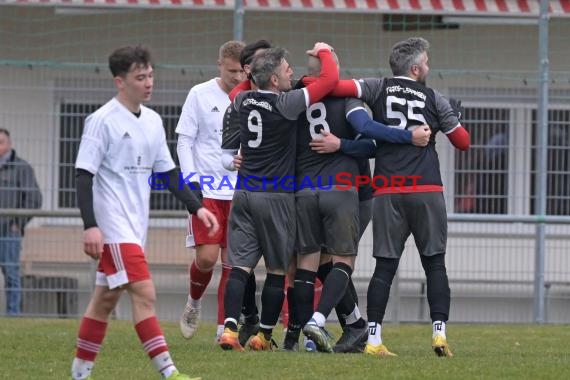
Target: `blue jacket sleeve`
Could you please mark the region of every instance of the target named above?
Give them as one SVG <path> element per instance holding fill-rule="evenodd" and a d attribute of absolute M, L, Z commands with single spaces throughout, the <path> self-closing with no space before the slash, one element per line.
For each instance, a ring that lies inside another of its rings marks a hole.
<path fill-rule="evenodd" d="M 376 146 L 374 140 L 366 138 L 362 139 L 355 139 L 355 140 L 340 138 L 340 150 L 342 153 L 355 158 L 373 158 L 375 155 Z"/>
<path fill-rule="evenodd" d="M 392 143 L 412 144 L 412 132 L 407 130 L 389 127 L 372 119 L 364 109 L 356 109 L 347 114 L 347 119 L 353 127 L 355 131 L 367 137 Z"/>

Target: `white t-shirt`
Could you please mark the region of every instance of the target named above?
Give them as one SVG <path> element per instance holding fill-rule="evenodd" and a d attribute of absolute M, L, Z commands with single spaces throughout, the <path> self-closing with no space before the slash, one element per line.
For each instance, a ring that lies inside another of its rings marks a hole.
<path fill-rule="evenodd" d="M 144 247 L 148 227 L 150 190 L 149 177 L 152 172 L 166 172 L 176 168 L 167 146 L 165 133 L 161 118 L 156 112 L 141 105 L 141 113 L 138 118 L 114 98 L 87 117 L 75 166 L 78 169 L 84 169 L 94 174 L 93 191 L 94 210 L 96 221 L 103 234 L 104 243 L 135 243 Z"/>
<path fill-rule="evenodd" d="M 237 172 L 228 170 L 223 167 L 221 161 L 222 151 L 221 147 L 222 139 L 223 120 L 225 112 L 230 103 L 228 96 L 220 87 L 217 82 L 217 77 L 208 81 L 195 86 L 191 89 L 183 106 L 180 118 L 177 125 L 176 131 L 179 135 L 179 145 L 177 150 L 183 175 L 190 182 L 201 182 L 202 193 L 205 198 L 228 200 L 232 199 L 237 177 Z M 213 180 L 211 186 L 205 183 Z M 190 173 L 196 173 L 189 177 Z"/>

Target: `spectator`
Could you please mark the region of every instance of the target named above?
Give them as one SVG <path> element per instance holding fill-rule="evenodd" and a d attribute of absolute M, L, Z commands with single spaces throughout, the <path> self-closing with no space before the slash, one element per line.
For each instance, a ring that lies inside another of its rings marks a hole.
<path fill-rule="evenodd" d="M 13 149 L 9 131 L 0 127 L 0 208 L 25 209 L 36 209 L 41 207 L 42 197 L 32 167 L 26 161 L 19 157 Z M 25 227 L 32 217 L 22 217 L 0 216 L 0 264 L 4 278 L 6 294 L 6 313 L 10 316 L 20 315 L 21 295 L 20 272 L 20 261 L 21 245 Z"/>

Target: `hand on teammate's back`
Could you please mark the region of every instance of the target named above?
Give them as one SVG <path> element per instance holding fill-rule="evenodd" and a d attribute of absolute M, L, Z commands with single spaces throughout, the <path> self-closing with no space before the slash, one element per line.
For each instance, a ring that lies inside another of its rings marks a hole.
<path fill-rule="evenodd" d="M 332 153 L 337 152 L 340 148 L 340 139 L 333 134 L 323 130 L 319 133 L 322 137 L 312 140 L 309 144 L 312 150 L 318 153 Z"/>
<path fill-rule="evenodd" d="M 203 207 L 196 212 L 196 215 L 204 225 L 208 228 L 209 232 L 207 235 L 212 236 L 217 232 L 219 228 L 219 224 L 217 219 L 213 213 L 212 213 L 207 209 Z"/>
<path fill-rule="evenodd" d="M 431 134 L 431 130 L 429 126 L 427 125 L 421 125 L 414 129 L 412 133 L 412 141 L 413 145 L 423 147 L 427 146 L 429 142 Z"/>

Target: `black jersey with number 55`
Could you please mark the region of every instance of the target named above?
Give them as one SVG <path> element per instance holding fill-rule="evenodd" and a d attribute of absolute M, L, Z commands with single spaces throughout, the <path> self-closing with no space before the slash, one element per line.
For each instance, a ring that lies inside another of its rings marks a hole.
<path fill-rule="evenodd" d="M 411 144 L 395 144 L 381 141 L 377 141 L 377 149 L 374 175 L 384 176 L 389 181 L 395 178 L 406 178 L 404 186 L 423 185 L 431 185 L 442 186 L 438 157 L 435 146 L 435 137 L 438 132 L 449 133 L 460 124 L 448 101 L 441 94 L 434 90 L 409 78 L 403 77 L 394 78 L 369 78 L 359 80 L 362 93 L 360 98 L 370 106 L 375 120 L 394 128 L 412 130 L 423 124 L 428 124 L 432 132 L 429 144 L 425 147 L 418 147 Z"/>

